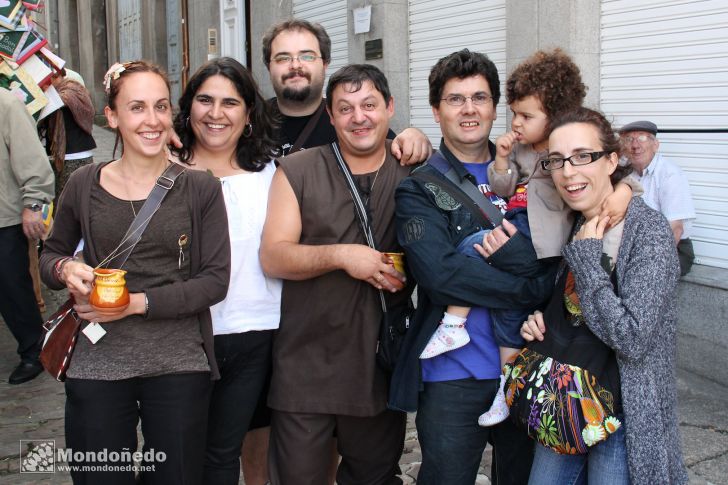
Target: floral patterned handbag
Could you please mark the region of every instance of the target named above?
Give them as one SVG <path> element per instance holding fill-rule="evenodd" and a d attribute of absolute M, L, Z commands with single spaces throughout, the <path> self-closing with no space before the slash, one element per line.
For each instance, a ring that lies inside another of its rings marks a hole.
<path fill-rule="evenodd" d="M 617 416 L 621 411 L 621 398 L 618 369 L 614 352 L 596 337 L 584 323 L 574 285 L 573 276 L 564 263 L 558 277 L 556 289 L 544 313 L 544 319 L 547 329 L 544 340 L 532 342 L 504 367 L 506 401 L 510 408 L 511 417 L 534 439 L 544 446 L 562 454 L 582 454 L 588 452 L 588 448 L 606 439 L 622 425 Z"/>

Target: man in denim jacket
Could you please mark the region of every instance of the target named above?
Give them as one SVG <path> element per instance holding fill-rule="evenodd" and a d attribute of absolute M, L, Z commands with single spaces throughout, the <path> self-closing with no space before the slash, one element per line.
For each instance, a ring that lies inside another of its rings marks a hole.
<path fill-rule="evenodd" d="M 409 269 L 418 284 L 418 307 L 392 379 L 389 404 L 392 408 L 417 413 L 417 428 L 423 456 L 417 483 L 442 485 L 474 483 L 484 448 L 489 440 L 494 444 L 494 483 L 526 483 L 530 469 L 532 444 L 524 432 L 515 430 L 510 420 L 488 429 L 478 426 L 478 416 L 489 408 L 498 388 L 500 372 L 499 352 L 492 335 L 489 308 L 534 308 L 546 299 L 553 285 L 554 264 L 538 261 L 530 240 L 514 230 L 495 229 L 489 237 L 495 251 L 487 260 L 468 257 L 456 250 L 460 240 L 483 228 L 468 209 L 443 190 L 448 185 L 442 173 L 452 169 L 459 179 L 475 184 L 501 210 L 506 204 L 489 191 L 486 168 L 496 151 L 489 137 L 500 95 L 497 68 L 485 55 L 465 49 L 441 59 L 431 70 L 429 100 L 444 137 L 440 148 L 420 170 L 443 179 L 442 186 L 411 176 L 402 181 L 396 192 L 396 219 L 398 239 L 406 254 Z M 472 341 L 463 347 L 426 360 L 420 360 L 419 356 L 436 328 L 447 305 L 472 306 L 466 325 Z M 511 273 L 517 265 L 519 277 Z"/>

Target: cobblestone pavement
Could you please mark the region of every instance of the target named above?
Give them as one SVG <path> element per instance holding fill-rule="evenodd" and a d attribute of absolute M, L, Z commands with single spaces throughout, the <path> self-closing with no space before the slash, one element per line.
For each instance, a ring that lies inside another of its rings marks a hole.
<path fill-rule="evenodd" d="M 64 401 L 63 386 L 45 373 L 29 383 L 13 386 L 7 385 L 7 377 L 17 363 L 14 340 L 4 324 L 0 324 L 0 484 L 71 484 L 69 476 L 64 472 L 49 474 L 19 474 L 20 453 L 25 453 L 20 440 L 40 441 L 53 439 L 57 448 L 65 446 L 63 429 Z M 689 470 L 691 485 L 728 484 L 728 388 L 679 370 L 678 375 L 679 415 L 684 457 Z M 404 453 L 401 462 L 404 484 L 414 484 L 421 459 L 420 451 L 412 414 L 409 419 Z M 96 152 L 96 161 L 110 160 L 113 143 L 113 134 L 95 127 L 94 135 L 100 148 Z M 65 299 L 65 293 L 44 290 L 47 307 L 50 312 Z M 489 484 L 490 454 L 487 449 L 476 484 Z"/>

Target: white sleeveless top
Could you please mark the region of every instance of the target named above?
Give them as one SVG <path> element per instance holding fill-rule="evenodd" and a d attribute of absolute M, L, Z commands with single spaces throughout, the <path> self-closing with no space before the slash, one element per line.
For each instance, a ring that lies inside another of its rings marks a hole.
<path fill-rule="evenodd" d="M 273 329 L 278 329 L 280 317 L 280 302 L 282 283 L 279 279 L 269 278 L 264 275 L 259 260 L 259 250 L 262 232 L 266 216 L 269 187 L 276 168 L 274 162 L 269 162 L 261 172 L 239 174 L 221 178 L 222 189 L 227 210 L 231 248 L 231 273 L 229 289 L 225 299 L 211 308 L 214 335 Z"/>

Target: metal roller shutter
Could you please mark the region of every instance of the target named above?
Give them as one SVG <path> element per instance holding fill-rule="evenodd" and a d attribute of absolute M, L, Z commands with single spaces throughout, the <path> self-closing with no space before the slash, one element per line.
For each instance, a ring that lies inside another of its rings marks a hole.
<path fill-rule="evenodd" d="M 434 145 L 438 147 L 441 136 L 439 125 L 435 123 L 428 100 L 428 77 L 431 68 L 439 59 L 453 52 L 464 48 L 485 53 L 497 66 L 501 79 L 501 91 L 503 92 L 506 73 L 506 16 L 505 0 L 473 0 L 469 1 L 441 0 L 409 0 L 409 48 L 410 126 L 416 127 L 424 131 Z M 505 132 L 506 106 L 503 95 L 497 109 L 498 117 L 494 124 L 492 138 Z"/>
<path fill-rule="evenodd" d="M 613 116 L 616 127 L 641 118 L 653 120 L 659 128 L 678 131 L 674 133 L 659 133 L 660 151 L 680 165 L 689 180 L 697 214 L 692 236 L 698 263 L 728 269 L 728 34 L 728 4 L 724 0 L 686 1 L 646 0 L 604 0 L 601 5 L 601 108 L 607 114 Z M 722 130 L 717 133 L 687 133 L 681 130 Z"/>
<path fill-rule="evenodd" d="M 321 24 L 326 30 L 331 40 L 331 62 L 327 70 L 324 88 L 328 82 L 328 77 L 337 70 L 348 63 L 348 47 L 347 0 L 294 0 L 292 16 Z"/>

